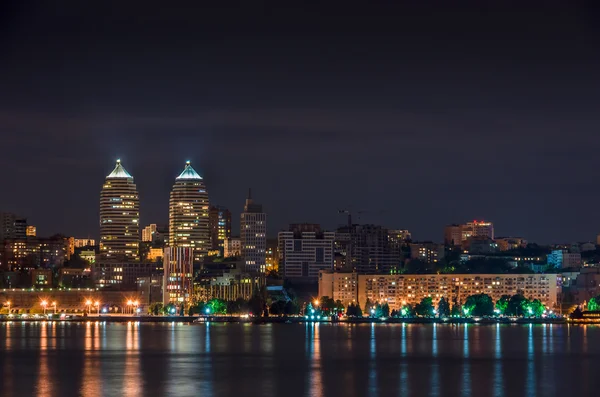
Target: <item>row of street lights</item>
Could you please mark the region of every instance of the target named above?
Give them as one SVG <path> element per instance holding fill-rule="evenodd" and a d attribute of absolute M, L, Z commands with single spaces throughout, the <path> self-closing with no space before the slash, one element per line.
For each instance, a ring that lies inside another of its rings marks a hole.
<path fill-rule="evenodd" d="M 41 302 L 41 306 L 42 306 L 44 311 L 44 315 L 46 314 L 46 310 L 49 303 L 47 300 L 42 300 Z M 56 313 L 57 306 L 57 302 L 55 301 L 53 301 L 51 305 L 54 309 L 54 313 Z"/>
<path fill-rule="evenodd" d="M 91 314 L 91 308 L 94 307 L 97 311 L 98 317 L 100 314 L 100 309 L 101 305 L 100 301 L 93 301 L 90 299 L 86 299 L 85 304 L 87 307 L 87 312 Z M 129 300 L 125 303 L 131 312 L 131 314 L 138 313 L 140 304 L 138 300 Z M 57 301 L 50 302 L 44 298 L 40 303 L 43 309 L 45 315 L 48 306 L 52 306 L 55 314 L 57 310 Z M 7 300 L 4 304 L 8 307 L 8 312 L 10 313 L 11 306 L 12 302 Z"/>

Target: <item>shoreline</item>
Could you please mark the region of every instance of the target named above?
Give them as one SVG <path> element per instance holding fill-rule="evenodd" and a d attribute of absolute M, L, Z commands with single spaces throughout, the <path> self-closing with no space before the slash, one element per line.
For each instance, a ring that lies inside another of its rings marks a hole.
<path fill-rule="evenodd" d="M 546 319 L 542 318 L 519 318 L 515 319 L 505 318 L 389 318 L 385 319 L 365 318 L 355 318 L 336 320 L 323 319 L 319 320 L 308 320 L 303 317 L 272 317 L 248 318 L 233 316 L 87 316 L 89 317 L 79 316 L 71 318 L 24 318 L 0 318 L 0 323 L 7 322 L 17 322 L 22 323 L 43 321 L 54 322 L 95 322 L 124 323 L 130 322 L 151 323 L 240 323 L 263 324 L 291 324 L 314 323 L 337 324 L 335 323 L 350 324 L 474 324 L 570 324 L 600 324 L 600 320 L 570 320 L 563 318 Z"/>

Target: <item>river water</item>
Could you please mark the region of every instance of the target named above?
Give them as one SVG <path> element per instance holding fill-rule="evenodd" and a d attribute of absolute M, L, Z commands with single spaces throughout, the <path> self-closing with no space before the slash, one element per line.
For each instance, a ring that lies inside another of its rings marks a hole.
<path fill-rule="evenodd" d="M 338 396 L 351 397 L 374 396 L 568 396 L 600 396 L 600 327 L 588 325 L 517 325 L 319 324 L 213 324 L 65 323 L 55 322 L 15 323 L 0 323 L 0 396 L 224 396 Z"/>

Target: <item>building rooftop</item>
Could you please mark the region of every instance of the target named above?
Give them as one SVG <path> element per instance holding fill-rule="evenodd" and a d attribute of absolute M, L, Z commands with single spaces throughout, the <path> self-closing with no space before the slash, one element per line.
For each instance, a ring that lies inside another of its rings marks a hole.
<path fill-rule="evenodd" d="M 195 180 L 200 180 L 204 179 L 191 167 L 190 161 L 187 161 L 184 169 L 180 175 L 175 179 L 180 180 L 190 180 L 197 179 Z"/>
<path fill-rule="evenodd" d="M 107 177 L 108 178 L 132 178 L 132 177 L 124 168 L 121 164 L 120 160 L 118 159 L 116 163 L 116 165 L 114 169 Z"/>

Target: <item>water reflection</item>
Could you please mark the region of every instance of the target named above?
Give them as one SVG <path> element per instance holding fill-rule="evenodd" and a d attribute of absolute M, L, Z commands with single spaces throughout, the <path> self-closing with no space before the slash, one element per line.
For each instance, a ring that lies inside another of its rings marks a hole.
<path fill-rule="evenodd" d="M 102 395 L 102 388 L 101 377 L 98 372 L 97 359 L 98 354 L 97 350 L 100 348 L 98 323 L 87 322 L 85 325 L 85 331 L 83 374 L 81 394 L 86 396 L 95 397 Z"/>
<path fill-rule="evenodd" d="M 4 338 L 4 347 L 5 351 L 3 355 L 2 368 L 3 366 L 2 377 L 2 392 L 9 396 L 13 396 L 13 375 L 12 354 L 10 354 L 11 349 L 12 345 L 12 338 L 11 336 L 13 324 L 10 320 L 4 324 L 4 329 L 5 333 Z"/>
<path fill-rule="evenodd" d="M 534 341 L 533 338 L 533 325 L 529 323 L 528 330 L 528 342 L 527 357 L 528 361 L 527 366 L 527 374 L 526 387 L 528 396 L 536 396 L 536 391 L 535 383 L 536 381 L 534 372 L 535 370 Z"/>
<path fill-rule="evenodd" d="M 323 391 L 322 376 L 320 336 L 320 323 L 313 323 L 309 324 L 307 323 L 308 332 L 306 334 L 307 342 L 309 346 L 309 376 L 308 395 L 314 397 L 323 397 Z"/>
<path fill-rule="evenodd" d="M 432 356 L 435 361 L 432 365 L 432 374 L 430 396 L 439 396 L 440 392 L 439 377 L 440 376 L 439 371 L 439 364 L 437 360 L 438 352 L 437 340 L 437 336 L 438 324 L 434 323 L 432 329 Z"/>
<path fill-rule="evenodd" d="M 371 323 L 370 340 L 370 351 L 369 368 L 368 387 L 368 391 L 370 396 L 377 396 L 378 391 L 377 384 L 377 373 L 376 360 L 377 356 L 376 347 L 376 338 L 375 329 L 376 325 L 373 323 Z"/>
<path fill-rule="evenodd" d="M 303 396 L 343 396 L 347 397 L 392 396 L 496 396 L 593 395 L 599 380 L 594 375 L 594 359 L 600 355 L 600 327 L 571 326 L 569 335 L 567 326 L 555 325 L 401 325 L 331 325 L 325 324 L 291 325 L 202 325 L 73 323 L 69 324 L 32 322 L 27 324 L 0 324 L 0 396 L 89 396 L 190 395 L 236 397 L 247 395 L 298 397 Z M 565 347 L 571 340 L 571 354 L 566 354 Z"/>
<path fill-rule="evenodd" d="M 466 322 L 463 326 L 463 360 L 462 393 L 463 396 L 471 396 L 471 372 L 469 356 L 469 326 Z"/>
<path fill-rule="evenodd" d="M 402 323 L 401 334 L 401 352 L 402 362 L 400 366 L 400 375 L 399 379 L 400 383 L 400 392 L 401 396 L 405 396 L 409 395 L 409 390 L 408 365 L 409 365 L 406 359 L 407 345 L 407 328 L 406 323 Z"/>
<path fill-rule="evenodd" d="M 126 341 L 125 364 L 124 372 L 123 395 L 128 397 L 141 396 L 142 394 L 140 374 L 139 331 L 139 323 L 135 322 L 127 322 Z"/>
<path fill-rule="evenodd" d="M 493 392 L 494 397 L 502 397 L 504 394 L 503 380 L 502 369 L 502 354 L 501 331 L 500 324 L 496 324 L 495 329 L 495 344 L 494 355 L 495 359 L 494 364 L 494 371 Z"/>
<path fill-rule="evenodd" d="M 40 328 L 40 335 L 39 339 L 40 343 L 39 350 L 39 366 L 38 373 L 37 394 L 42 397 L 53 395 L 53 387 L 48 360 L 48 352 L 50 336 L 53 334 L 54 329 L 52 325 L 44 321 L 39 324 Z M 49 327 L 51 331 L 48 330 Z"/>

